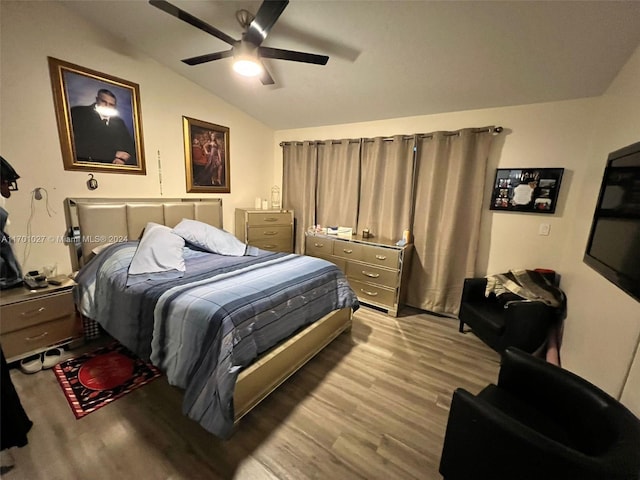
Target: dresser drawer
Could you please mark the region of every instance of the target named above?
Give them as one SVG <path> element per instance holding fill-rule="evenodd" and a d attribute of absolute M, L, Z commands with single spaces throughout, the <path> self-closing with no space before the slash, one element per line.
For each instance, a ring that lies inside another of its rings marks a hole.
<path fill-rule="evenodd" d="M 375 247 L 371 247 L 364 250 L 363 261 L 376 265 L 397 269 L 400 255 L 400 251 L 394 249 Z"/>
<path fill-rule="evenodd" d="M 351 260 L 362 260 L 363 252 L 364 248 L 361 244 L 343 241 L 339 240 L 335 240 L 333 247 L 333 254 L 340 257 Z"/>
<path fill-rule="evenodd" d="M 359 298 L 365 303 L 369 302 L 393 308 L 395 306 L 396 294 L 396 290 L 369 284 L 349 278 L 349 282 L 352 288 Z"/>
<path fill-rule="evenodd" d="M 328 256 L 332 254 L 333 246 L 333 240 L 320 237 L 308 236 L 306 238 L 306 254 L 313 256 Z"/>
<path fill-rule="evenodd" d="M 398 285 L 399 281 L 399 275 L 397 270 L 386 270 L 372 265 L 350 262 L 348 262 L 346 271 L 348 278 L 365 282 L 369 282 L 395 289 Z"/>
<path fill-rule="evenodd" d="M 7 333 L 3 333 L 0 337 L 0 341 L 6 358 L 10 358 L 60 342 L 69 338 L 75 337 L 79 334 L 74 313 L 61 318 L 51 321 L 34 325 Z"/>
<path fill-rule="evenodd" d="M 0 331 L 3 335 L 7 333 L 47 322 L 64 316 L 70 314 L 74 314 L 75 310 L 71 289 L 66 292 L 8 305 L 2 307 L 1 312 Z"/>
<path fill-rule="evenodd" d="M 252 227 L 248 229 L 248 234 L 247 239 L 248 243 L 254 245 L 256 241 L 283 239 L 291 240 L 292 236 L 292 226 L 265 226 L 263 227 Z"/>
<path fill-rule="evenodd" d="M 275 251 L 284 252 L 292 252 L 291 238 L 263 238 L 265 239 L 253 240 L 249 244 L 263 250 Z"/>
<path fill-rule="evenodd" d="M 271 212 L 257 213 L 251 212 L 247 217 L 247 225 L 250 227 L 256 226 L 277 225 L 292 225 L 292 216 L 290 212 Z"/>

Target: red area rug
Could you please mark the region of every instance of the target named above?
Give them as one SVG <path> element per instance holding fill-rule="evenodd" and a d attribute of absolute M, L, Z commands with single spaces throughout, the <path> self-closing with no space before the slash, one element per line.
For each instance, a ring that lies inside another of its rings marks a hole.
<path fill-rule="evenodd" d="M 148 383 L 161 375 L 160 371 L 149 363 L 143 361 L 119 343 L 115 342 L 113 344 L 62 362 L 54 367 L 54 372 L 71 407 L 76 417 L 81 418 L 110 403 L 132 391 Z"/>

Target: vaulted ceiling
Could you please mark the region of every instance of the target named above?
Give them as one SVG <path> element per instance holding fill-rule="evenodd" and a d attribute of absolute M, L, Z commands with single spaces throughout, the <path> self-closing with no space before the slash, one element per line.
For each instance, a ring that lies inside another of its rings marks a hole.
<path fill-rule="evenodd" d="M 601 95 L 640 43 L 640 1 L 359 1 L 291 0 L 262 45 L 266 46 L 329 55 L 329 62 L 322 66 L 279 60 L 264 60 L 276 84 L 264 87 L 257 78 L 242 78 L 231 69 L 231 57 L 195 66 L 184 65 L 182 59 L 228 49 L 230 45 L 140 0 L 118 1 L 59 1 L 72 11 L 138 48 L 149 56 L 274 129 L 278 130 L 581 98 Z M 236 10 L 245 9 L 255 13 L 261 5 L 260 1 L 169 0 L 172 4 L 239 40 L 243 31 L 235 17 Z"/>

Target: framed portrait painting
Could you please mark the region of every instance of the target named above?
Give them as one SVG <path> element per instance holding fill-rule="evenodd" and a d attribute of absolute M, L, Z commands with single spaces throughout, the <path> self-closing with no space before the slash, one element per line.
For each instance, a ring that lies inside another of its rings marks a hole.
<path fill-rule="evenodd" d="M 185 151 L 186 189 L 187 193 L 230 193 L 230 167 L 229 144 L 229 128 L 183 116 L 184 141 Z"/>
<path fill-rule="evenodd" d="M 553 214 L 555 211 L 564 168 L 520 168 L 508 169 L 497 169 L 493 186 L 490 209 L 495 210 Z"/>
<path fill-rule="evenodd" d="M 79 170 L 117 173 L 146 174 L 142 133 L 139 86 L 131 82 L 54 58 L 48 57 L 57 122 L 65 170 Z"/>

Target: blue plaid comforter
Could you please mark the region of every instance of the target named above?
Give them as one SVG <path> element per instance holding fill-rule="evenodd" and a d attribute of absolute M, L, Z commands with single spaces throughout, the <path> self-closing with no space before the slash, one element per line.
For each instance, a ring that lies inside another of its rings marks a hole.
<path fill-rule="evenodd" d="M 233 392 L 238 374 L 261 354 L 302 328 L 339 308 L 358 308 L 357 298 L 341 271 L 330 262 L 311 257 L 262 251 L 256 256 L 228 257 L 185 248 L 186 274 L 181 279 L 150 281 L 126 287 L 127 271 L 136 249 L 137 241 L 111 245 L 85 266 L 77 276 L 74 297 L 79 310 L 82 314 L 97 321 L 111 335 L 142 358 L 150 360 L 166 373 L 169 383 L 185 390 L 183 412 L 212 433 L 222 438 L 229 438 L 233 427 Z"/>

